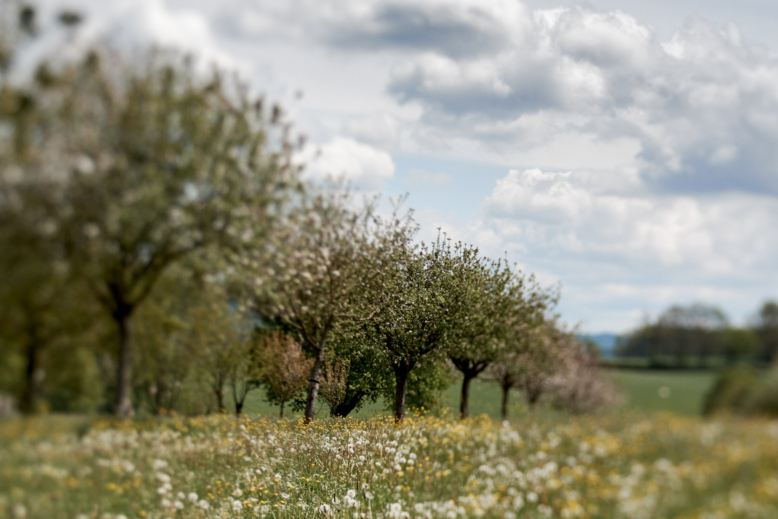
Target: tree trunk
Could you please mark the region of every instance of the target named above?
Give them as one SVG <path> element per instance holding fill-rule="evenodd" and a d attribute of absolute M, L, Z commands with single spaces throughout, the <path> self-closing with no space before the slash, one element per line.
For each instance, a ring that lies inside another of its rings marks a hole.
<path fill-rule="evenodd" d="M 285 400 L 282 400 L 280 404 L 280 418 L 284 418 L 284 412 Z"/>
<path fill-rule="evenodd" d="M 408 378 L 412 367 L 403 361 L 402 363 L 394 366 L 396 387 L 394 412 L 395 418 L 395 423 L 398 425 L 402 423 L 406 410 L 406 399 Z"/>
<path fill-rule="evenodd" d="M 20 403 L 20 409 L 23 413 L 28 414 L 34 412 L 34 405 L 38 392 L 38 386 L 36 378 L 37 364 L 37 355 L 39 347 L 39 343 L 37 331 L 37 328 L 34 324 L 30 329 L 29 338 L 26 350 L 27 363 L 25 375 L 25 385 Z"/>
<path fill-rule="evenodd" d="M 225 414 L 226 410 L 224 403 L 224 395 L 223 386 L 220 384 L 215 390 L 215 394 L 217 401 L 217 409 L 219 414 Z"/>
<path fill-rule="evenodd" d="M 235 415 L 240 417 L 247 393 L 247 386 L 248 382 L 244 382 L 244 386 L 239 397 L 238 387 L 239 383 L 232 379 L 232 391 L 233 399 L 235 406 Z"/>
<path fill-rule="evenodd" d="M 131 418 L 134 413 L 130 395 L 131 391 L 131 364 L 132 360 L 131 349 L 131 319 L 132 307 L 125 305 L 119 305 L 119 309 L 114 314 L 114 318 L 118 327 L 119 337 L 119 346 L 117 370 L 117 396 L 115 413 L 117 417 L 124 419 Z"/>
<path fill-rule="evenodd" d="M 352 395 L 332 409 L 331 414 L 332 416 L 341 417 L 346 417 L 349 413 L 353 411 L 365 396 L 365 391 L 360 391 Z"/>
<path fill-rule="evenodd" d="M 313 420 L 315 412 L 315 406 L 320 384 L 320 380 L 322 371 L 325 349 L 324 351 L 325 343 L 323 342 L 318 346 L 317 355 L 314 363 L 309 381 L 309 389 L 304 418 L 304 423 L 308 424 Z"/>
<path fill-rule="evenodd" d="M 507 419 L 508 411 L 508 402 L 509 398 L 510 386 L 503 386 L 502 389 L 503 393 L 502 397 L 501 410 L 501 415 L 503 420 Z"/>
<path fill-rule="evenodd" d="M 470 384 L 474 376 L 470 371 L 463 371 L 463 380 L 461 389 L 460 402 L 460 418 L 463 419 L 468 417 L 468 413 L 469 395 Z"/>

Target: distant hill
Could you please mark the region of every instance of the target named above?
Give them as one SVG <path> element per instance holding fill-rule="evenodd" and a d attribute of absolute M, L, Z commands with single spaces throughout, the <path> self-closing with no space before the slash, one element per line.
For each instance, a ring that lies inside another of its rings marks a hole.
<path fill-rule="evenodd" d="M 599 346 L 603 358 L 612 358 L 614 355 L 614 351 L 617 344 L 618 334 L 604 333 L 598 334 L 583 334 L 579 337 L 583 339 L 589 339 Z"/>

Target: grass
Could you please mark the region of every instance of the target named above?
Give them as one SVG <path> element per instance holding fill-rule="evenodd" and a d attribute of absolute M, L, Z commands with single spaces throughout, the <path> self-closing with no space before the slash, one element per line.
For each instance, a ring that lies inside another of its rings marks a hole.
<path fill-rule="evenodd" d="M 716 375 L 703 372 L 612 370 L 607 372 L 627 393 L 626 407 L 594 416 L 573 417 L 546 407 L 531 415 L 517 395 L 512 395 L 511 422 L 499 422 L 500 390 L 495 386 L 478 380 L 472 385 L 471 414 L 482 416 L 464 421 L 454 420 L 459 401 L 459 385 L 453 385 L 445 392 L 443 417 L 410 417 L 402 427 L 395 427 L 380 402 L 364 408 L 355 418 L 330 420 L 323 410 L 312 426 L 304 427 L 297 417 L 277 421 L 277 408 L 265 403 L 260 392 L 253 393 L 246 407 L 248 416 L 156 417 L 122 423 L 107 418 L 58 415 L 0 420 L 0 517 L 99 519 L 245 518 L 328 517 L 377 519 L 482 517 L 503 519 L 576 518 L 607 519 L 700 518 L 778 518 L 778 421 L 701 420 L 698 416 L 702 398 Z"/>
<path fill-rule="evenodd" d="M 700 416 L 704 396 L 714 381 L 716 373 L 712 371 L 682 370 L 661 370 L 609 369 L 604 372 L 621 388 L 626 398 L 625 407 L 630 410 L 645 412 L 670 412 L 683 416 Z M 500 419 L 501 390 L 494 384 L 476 379 L 472 384 L 469 407 L 471 416 L 478 416 L 484 414 L 495 420 Z M 267 403 L 260 389 L 249 394 L 244 408 L 247 415 L 278 416 L 278 407 Z M 442 405 L 453 416 L 459 413 L 460 383 L 455 383 L 443 392 Z M 362 418 L 370 418 L 386 412 L 389 408 L 384 401 L 379 401 L 366 406 L 358 412 L 353 413 L 353 417 Z M 527 406 L 523 402 L 520 394 L 513 392 L 510 396 L 509 415 L 521 417 L 528 414 Z M 323 405 L 319 412 L 319 416 L 324 416 L 329 410 Z M 554 414 L 547 407 L 540 410 L 541 413 Z M 287 414 L 297 417 L 301 415 L 292 413 L 287 405 Z M 664 389 L 660 393 L 660 388 L 669 388 L 669 396 Z"/>
<path fill-rule="evenodd" d="M 387 417 L 353 420 L 318 420 L 306 428 L 296 420 L 216 416 L 190 418 L 172 417 L 132 422 L 49 417 L 0 421 L 0 517 L 99 519 L 227 518 L 354 517 L 393 519 L 401 517 L 535 519 L 548 517 L 606 519 L 701 518 L 778 518 L 778 421 L 703 421 L 666 414 L 622 412 L 598 417 L 522 417 L 504 425 L 484 417 L 463 421 L 431 417 L 412 417 L 398 429 Z"/>
<path fill-rule="evenodd" d="M 716 373 L 711 371 L 694 371 L 684 370 L 680 371 L 666 370 L 649 371 L 629 370 L 609 370 L 612 379 L 622 390 L 626 397 L 626 408 L 646 412 L 668 411 L 681 416 L 700 416 L 704 397 L 716 378 Z"/>

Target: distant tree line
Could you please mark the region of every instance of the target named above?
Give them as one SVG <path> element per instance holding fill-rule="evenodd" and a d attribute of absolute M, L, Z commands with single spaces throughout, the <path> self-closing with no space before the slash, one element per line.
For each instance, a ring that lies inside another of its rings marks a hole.
<path fill-rule="evenodd" d="M 698 303 L 687 306 L 674 306 L 665 311 L 653 322 L 648 322 L 620 340 L 615 351 L 617 357 L 646 357 L 651 367 L 717 367 L 723 365 L 751 364 L 765 367 L 778 359 L 778 304 L 767 300 L 746 327 L 732 327 L 723 312 L 716 307 Z"/>
<path fill-rule="evenodd" d="M 35 10 L 10 1 L 0 11 L 0 279 L 0 393 L 14 395 L 20 410 L 105 411 L 126 419 L 139 411 L 157 414 L 173 410 L 186 413 L 224 412 L 231 406 L 240 415 L 249 393 L 261 387 L 283 414 L 287 404 L 302 411 L 309 422 L 325 402 L 332 415 L 345 416 L 369 402 L 386 399 L 399 423 L 409 407 L 436 408 L 442 390 L 461 378 L 460 416 L 468 417 L 471 382 L 484 375 L 502 386 L 504 415 L 510 390 L 521 390 L 532 406 L 544 395 L 575 413 L 615 402 L 615 391 L 599 373 L 593 356 L 552 314 L 558 294 L 502 260 L 485 258 L 476 248 L 441 237 L 432 244 L 418 243 L 413 215 L 398 202 L 391 216 L 382 216 L 373 202 L 358 204 L 347 190 L 305 184 L 292 157 L 298 145 L 280 107 L 267 105 L 239 80 L 219 70 L 204 74 L 191 58 L 162 49 L 131 56 L 111 49 L 59 54 L 38 63 L 28 79 L 17 71 L 18 51 L 38 34 Z M 81 17 L 64 12 L 59 21 L 71 32 Z"/>

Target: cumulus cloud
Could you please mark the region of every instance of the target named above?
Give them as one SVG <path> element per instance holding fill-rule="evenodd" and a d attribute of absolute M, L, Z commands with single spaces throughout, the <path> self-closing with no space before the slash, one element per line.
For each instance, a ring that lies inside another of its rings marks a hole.
<path fill-rule="evenodd" d="M 637 160 L 643 177 L 656 190 L 687 192 L 738 190 L 778 193 L 778 91 L 773 86 L 778 78 L 778 58 L 767 50 L 746 45 L 734 25 L 719 29 L 693 18 L 668 41 L 659 41 L 650 27 L 619 11 L 600 13 L 581 8 L 534 12 L 532 35 L 489 56 L 464 57 L 444 52 L 419 54 L 397 65 L 389 89 L 402 102 L 421 102 L 426 109 L 424 122 L 451 136 L 464 136 L 496 146 L 529 149 L 554 141 L 562 133 L 594 133 L 602 139 L 632 138 L 641 144 Z M 527 119 L 540 124 L 527 128 Z"/>
<path fill-rule="evenodd" d="M 37 10 L 39 22 L 43 28 L 42 37 L 38 38 L 26 57 L 34 63 L 50 54 L 51 50 L 81 50 L 93 45 L 102 45 L 106 41 L 118 46 L 144 50 L 151 45 L 159 45 L 189 53 L 199 59 L 199 64 L 205 69 L 216 63 L 223 67 L 244 71 L 248 68 L 247 63 L 226 52 L 218 42 L 207 13 L 199 9 L 197 5 L 173 5 L 163 0 L 117 0 L 107 1 L 85 0 L 39 0 L 32 3 Z M 84 17 L 76 33 L 57 34 L 56 21 L 60 13 L 66 10 L 77 12 Z"/>
<path fill-rule="evenodd" d="M 545 249 L 551 246 L 562 253 L 593 254 L 619 261 L 635 260 L 692 267 L 714 274 L 738 274 L 751 269 L 766 269 L 778 255 L 778 246 L 762 230 L 778 225 L 778 200 L 769 197 L 745 194 L 724 196 L 718 195 L 695 197 L 672 195 L 658 196 L 617 194 L 598 191 L 587 177 L 578 178 L 572 172 L 556 173 L 533 169 L 523 171 L 511 170 L 506 177 L 498 181 L 492 193 L 483 203 L 487 219 L 507 241 L 518 239 L 524 242 L 525 247 Z"/>
<path fill-rule="evenodd" d="M 395 168 L 394 162 L 389 154 L 365 144 L 360 143 L 350 138 L 339 137 L 321 146 L 308 146 L 298 155 L 297 160 L 304 165 L 304 174 L 308 179 L 318 182 L 343 180 L 356 189 L 369 190 L 378 190 L 382 188 L 387 180 L 394 176 Z"/>

